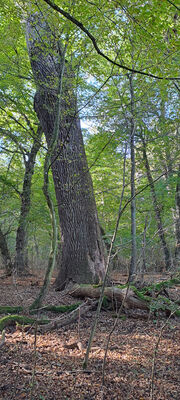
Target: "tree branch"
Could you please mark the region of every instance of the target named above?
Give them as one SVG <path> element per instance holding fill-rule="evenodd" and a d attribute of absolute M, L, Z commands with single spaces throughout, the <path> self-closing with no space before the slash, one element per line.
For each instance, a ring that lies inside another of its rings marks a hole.
<path fill-rule="evenodd" d="M 89 38 L 93 44 L 94 47 L 97 53 L 102 57 L 112 64 L 118 67 L 131 72 L 136 73 L 158 79 L 163 80 L 161 79 L 170 80 L 179 80 L 180 78 L 172 77 L 167 77 L 159 76 L 134 69 L 118 63 L 109 58 L 107 55 L 102 52 L 98 46 L 95 38 L 82 23 L 72 16 L 72 15 L 65 11 L 55 4 L 50 0 L 45 0 L 43 1 L 49 5 L 49 6 L 62 15 L 69 20 L 83 31 Z"/>
<path fill-rule="evenodd" d="M 166 1 L 168 2 L 172 5 L 179 11 L 180 11 L 180 8 L 173 3 L 172 1 L 168 0 Z"/>

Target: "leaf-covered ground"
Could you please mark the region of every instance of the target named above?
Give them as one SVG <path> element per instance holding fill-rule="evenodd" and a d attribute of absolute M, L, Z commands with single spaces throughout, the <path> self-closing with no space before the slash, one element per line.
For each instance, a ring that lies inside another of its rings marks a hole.
<path fill-rule="evenodd" d="M 150 400 L 151 375 L 154 347 L 165 319 L 158 317 L 147 320 L 130 318 L 120 319 L 110 342 L 105 372 L 105 384 L 102 388 L 102 364 L 108 335 L 114 323 L 114 311 L 102 311 L 94 340 L 87 371 L 82 371 L 82 364 L 95 312 L 93 311 L 72 325 L 45 334 L 35 333 L 35 327 L 10 327 L 6 329 L 6 342 L 0 349 L 0 400 L 22 399 L 31 400 L 130 400 Z M 156 368 L 154 380 L 154 400 L 169 400 L 173 399 L 180 400 L 180 323 L 178 318 L 172 318 L 163 331 L 158 350 L 156 361 Z M 22 280 L 14 281 L 10 278 L 0 280 L 0 305 L 23 305 L 28 309 L 39 290 L 39 286 L 43 281 L 35 277 L 29 277 L 26 282 Z M 51 286 L 43 304 L 72 304 L 74 300 L 69 296 L 56 291 Z M 55 316 L 51 313 L 45 313 L 49 319 Z M 177 298 L 178 293 L 174 293 Z"/>

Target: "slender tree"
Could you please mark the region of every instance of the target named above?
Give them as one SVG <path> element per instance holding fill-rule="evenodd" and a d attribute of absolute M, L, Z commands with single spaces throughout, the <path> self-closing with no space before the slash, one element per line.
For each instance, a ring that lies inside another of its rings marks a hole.
<path fill-rule="evenodd" d="M 21 275 L 27 272 L 28 268 L 27 253 L 27 224 L 28 216 L 30 209 L 31 200 L 31 196 L 32 176 L 33 176 L 36 157 L 41 145 L 42 130 L 40 126 L 37 131 L 37 137 L 34 138 L 32 147 L 30 152 L 24 158 L 25 167 L 25 171 L 23 183 L 23 187 L 21 195 L 21 207 L 19 220 L 16 237 L 16 251 L 15 255 L 14 268 L 17 274 Z"/>
<path fill-rule="evenodd" d="M 132 199 L 131 204 L 131 258 L 129 272 L 129 281 L 133 281 L 135 277 L 136 271 L 136 209 L 135 188 L 135 129 L 134 108 L 134 97 L 133 78 L 133 74 L 129 75 L 130 98 L 131 115 L 130 124 L 130 141 L 131 163 L 131 195 Z"/>
<path fill-rule="evenodd" d="M 180 163 L 179 165 L 177 178 L 176 193 L 176 217 L 175 221 L 176 235 L 176 241 L 175 256 L 176 262 L 179 267 L 180 263 Z"/>
<path fill-rule="evenodd" d="M 143 160 L 145 165 L 148 182 L 149 182 L 153 201 L 155 216 L 157 224 L 159 237 L 162 247 L 164 257 L 165 267 L 167 271 L 170 268 L 171 264 L 171 258 L 168 246 L 166 241 L 165 234 L 162 221 L 161 214 L 157 198 L 155 187 L 153 180 L 149 163 L 146 148 L 146 144 L 145 140 L 141 134 L 141 139 L 143 147 Z"/>

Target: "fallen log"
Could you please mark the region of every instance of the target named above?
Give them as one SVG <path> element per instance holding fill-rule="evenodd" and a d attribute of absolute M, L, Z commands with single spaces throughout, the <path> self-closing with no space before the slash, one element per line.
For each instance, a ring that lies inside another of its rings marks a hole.
<path fill-rule="evenodd" d="M 88 300 L 79 305 L 79 303 L 66 306 L 55 306 L 47 305 L 37 310 L 29 310 L 29 314 L 33 314 L 45 311 L 57 312 L 64 313 L 63 316 L 51 320 L 39 319 L 34 319 L 26 315 L 18 315 L 26 311 L 21 307 L 0 306 L 0 313 L 19 313 L 14 315 L 8 315 L 0 319 L 0 331 L 10 325 L 20 324 L 21 325 L 32 325 L 36 324 L 42 326 L 37 328 L 42 332 L 49 331 L 73 323 L 81 316 L 86 315 L 87 312 L 96 308 L 101 291 L 101 286 L 81 285 L 77 284 L 70 288 L 67 293 L 74 297 L 83 299 L 88 298 Z M 168 315 L 172 313 L 179 317 L 180 315 L 179 300 L 173 301 L 165 296 L 160 295 L 161 291 L 165 288 L 179 285 L 180 280 L 175 280 L 167 281 L 147 287 L 143 288 L 139 290 L 135 287 L 131 285 L 130 288 L 126 285 L 106 287 L 104 291 L 104 296 L 107 301 L 114 302 L 118 305 L 122 304 L 127 309 L 139 309 L 152 312 L 163 311 Z"/>
<path fill-rule="evenodd" d="M 125 297 L 124 307 L 129 308 L 137 308 L 145 310 L 149 310 L 149 305 L 147 300 L 145 298 L 144 300 L 139 298 L 138 297 L 131 288 L 125 288 L 121 289 L 117 287 L 114 286 L 110 287 L 106 287 L 104 291 L 104 296 L 108 298 L 110 301 L 114 301 L 121 304 Z M 101 291 L 101 287 L 97 287 L 90 285 L 75 285 L 73 289 L 69 292 L 70 295 L 77 298 L 94 298 L 98 299 L 100 296 Z"/>
<path fill-rule="evenodd" d="M 173 312 L 178 316 L 180 316 L 180 312 L 178 304 L 165 297 L 160 296 L 155 298 L 150 296 L 151 295 L 146 295 L 137 289 L 133 286 L 128 287 L 116 286 L 112 286 L 110 287 L 106 287 L 104 291 L 104 296 L 113 303 L 114 302 L 120 305 L 124 300 L 124 307 L 128 309 L 140 309 L 148 311 L 154 311 L 159 310 Z M 78 285 L 76 284 L 69 292 L 70 295 L 77 298 L 84 298 L 99 299 L 101 291 L 101 287 L 97 286 L 89 285 Z"/>

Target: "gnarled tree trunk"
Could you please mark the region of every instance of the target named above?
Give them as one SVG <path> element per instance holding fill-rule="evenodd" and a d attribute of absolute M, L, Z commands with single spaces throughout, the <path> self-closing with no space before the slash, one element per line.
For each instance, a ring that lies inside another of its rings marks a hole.
<path fill-rule="evenodd" d="M 102 238 L 101 238 L 92 183 L 87 164 L 79 118 L 77 114 L 77 101 L 75 92 L 73 88 L 73 72 L 70 64 L 66 61 L 63 86 L 63 98 L 61 106 L 61 115 L 59 127 L 59 138 L 57 147 L 52 158 L 52 170 L 59 215 L 62 238 L 62 253 L 60 269 L 56 282 L 57 288 L 61 289 L 71 280 L 81 283 L 96 282 L 104 276 L 105 271 Z M 60 39 L 56 38 L 54 33 L 51 27 L 50 14 L 43 15 L 39 13 L 30 15 L 27 26 L 27 41 L 30 59 L 37 90 L 35 97 L 35 109 L 49 145 L 53 131 L 56 114 L 55 106 L 57 98 L 57 81 L 62 61 L 62 44 Z"/>

